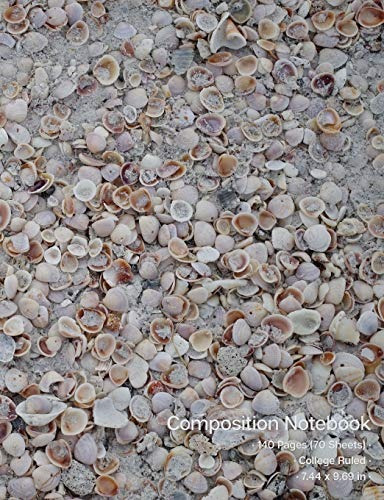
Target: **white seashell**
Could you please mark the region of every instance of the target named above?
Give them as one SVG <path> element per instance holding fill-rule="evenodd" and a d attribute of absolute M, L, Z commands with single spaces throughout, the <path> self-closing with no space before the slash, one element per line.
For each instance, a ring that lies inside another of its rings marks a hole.
<path fill-rule="evenodd" d="M 317 331 L 320 325 L 321 321 L 321 316 L 319 312 L 315 310 L 307 309 L 303 309 L 295 311 L 288 314 L 288 318 L 292 321 L 293 325 L 293 331 L 299 335 L 309 335 Z"/>
<path fill-rule="evenodd" d="M 91 200 L 95 197 L 96 193 L 96 187 L 94 183 L 90 180 L 84 179 L 78 182 L 74 187 L 74 195 L 78 200 L 83 202 L 87 202 Z"/>
<path fill-rule="evenodd" d="M 28 107 L 27 102 L 22 99 L 16 99 L 6 104 L 5 109 L 5 114 L 8 120 L 19 123 L 23 122 L 27 118 Z"/>
<path fill-rule="evenodd" d="M 12 433 L 3 441 L 2 445 L 5 451 L 9 454 L 14 457 L 18 457 L 22 456 L 26 449 L 25 442 L 21 434 L 17 433 Z"/>
<path fill-rule="evenodd" d="M 112 399 L 108 397 L 101 399 L 97 399 L 93 408 L 93 415 L 95 424 L 102 427 L 118 429 L 123 427 L 128 424 L 128 419 L 125 413 L 116 410 L 113 403 Z"/>
<path fill-rule="evenodd" d="M 315 224 L 307 229 L 304 234 L 304 239 L 307 244 L 311 250 L 318 252 L 323 252 L 327 250 L 331 242 L 331 237 L 325 226 L 319 224 Z"/>
<path fill-rule="evenodd" d="M 246 45 L 246 40 L 240 33 L 233 22 L 229 18 L 229 14 L 225 13 L 222 17 L 216 28 L 213 32 L 211 36 L 210 43 L 210 48 L 212 53 L 216 53 L 221 47 L 226 47 L 234 50 L 238 50 Z"/>
<path fill-rule="evenodd" d="M 20 403 L 16 408 L 16 412 L 28 425 L 37 426 L 41 426 L 46 425 L 53 421 L 58 416 L 66 410 L 67 406 L 65 403 L 59 401 L 52 397 L 48 396 L 39 396 L 38 399 L 39 403 L 48 403 L 51 407 L 48 406 L 46 413 L 44 411 L 31 413 L 28 409 L 29 402 L 37 398 L 32 396 L 26 400 Z"/>

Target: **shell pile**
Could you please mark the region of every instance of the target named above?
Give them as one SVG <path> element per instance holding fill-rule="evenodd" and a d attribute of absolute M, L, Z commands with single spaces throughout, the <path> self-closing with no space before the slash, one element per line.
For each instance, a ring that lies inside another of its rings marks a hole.
<path fill-rule="evenodd" d="M 139 0 L 13 0 L 0 2 L 0 499 L 65 499 L 92 498 L 189 500 L 354 498 L 384 499 L 384 196 L 384 84 L 383 45 L 384 4 L 379 0 L 166 0 L 144 3 Z M 169 417 L 217 419 L 282 418 L 367 418 L 371 430 L 259 433 L 169 429 Z M 331 468 L 302 464 L 311 455 L 338 460 Z M 322 440 L 326 447 L 313 453 L 300 445 L 312 439 Z M 266 439 L 286 443 L 287 449 L 261 447 Z M 342 458 L 363 458 L 363 465 L 343 465 Z"/>

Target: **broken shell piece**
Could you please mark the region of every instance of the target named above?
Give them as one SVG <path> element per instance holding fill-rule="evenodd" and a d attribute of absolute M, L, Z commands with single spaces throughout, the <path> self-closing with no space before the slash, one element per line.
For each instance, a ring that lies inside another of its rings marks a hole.
<path fill-rule="evenodd" d="M 101 399 L 96 399 L 93 409 L 94 424 L 103 427 L 118 429 L 124 427 L 128 422 L 127 416 L 123 413 L 116 410 L 113 404 L 113 400 L 108 397 Z"/>

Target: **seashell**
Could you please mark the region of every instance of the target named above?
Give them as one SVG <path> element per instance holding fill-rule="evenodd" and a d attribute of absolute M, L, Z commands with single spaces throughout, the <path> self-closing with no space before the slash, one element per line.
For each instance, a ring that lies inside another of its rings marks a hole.
<path fill-rule="evenodd" d="M 294 86 L 298 77 L 297 69 L 294 64 L 290 61 L 286 59 L 280 59 L 275 62 L 272 72 L 273 76 L 278 83 L 282 83 L 286 84 L 290 86 Z"/>
<path fill-rule="evenodd" d="M 225 12 L 222 17 L 216 28 L 212 33 L 210 41 L 210 50 L 214 55 L 220 48 L 225 47 L 229 48 L 233 50 L 238 50 L 246 45 L 246 40 L 236 27 L 236 26 L 231 19 L 228 19 L 229 14 Z M 245 5 L 246 0 L 242 0 L 241 4 Z M 232 8 L 232 15 L 234 11 Z"/>
<path fill-rule="evenodd" d="M 200 91 L 204 88 L 209 88 L 214 82 L 214 77 L 212 72 L 206 68 L 202 66 L 193 66 L 188 70 L 187 75 L 187 83 L 190 90 L 196 91 Z"/>
<path fill-rule="evenodd" d="M 368 222 L 368 231 L 375 237 L 380 239 L 384 238 L 384 216 L 382 215 L 374 215 Z"/>
<path fill-rule="evenodd" d="M 164 468 L 164 472 L 166 479 L 170 481 L 175 482 L 180 480 L 188 476 L 191 471 L 193 462 L 192 458 L 186 449 L 182 447 L 177 447 L 172 450 L 168 455 L 165 462 Z"/>
<path fill-rule="evenodd" d="M 280 403 L 278 398 L 269 390 L 263 390 L 258 392 L 252 402 L 252 408 L 258 413 L 262 415 L 272 415 L 276 413 L 280 407 Z"/>
<path fill-rule="evenodd" d="M 100 334 L 96 337 L 93 349 L 93 353 L 100 361 L 104 361 L 108 360 L 114 351 L 116 346 L 116 342 L 115 337 L 111 334 Z"/>
<path fill-rule="evenodd" d="M 74 396 L 75 404 L 81 408 L 87 408 L 92 407 L 96 398 L 96 393 L 95 389 L 93 385 L 89 383 L 81 383 L 76 389 Z"/>
<path fill-rule="evenodd" d="M 332 108 L 326 108 L 321 110 L 316 117 L 316 123 L 321 131 L 327 134 L 335 134 L 339 132 L 341 128 L 341 121 L 339 116 L 337 112 Z"/>
<path fill-rule="evenodd" d="M 119 492 L 119 485 L 115 479 L 111 476 L 107 475 L 99 475 L 96 480 L 95 492 L 99 495 L 103 497 L 111 497 L 117 495 Z"/>
<path fill-rule="evenodd" d="M 105 55 L 97 61 L 93 69 L 93 74 L 100 84 L 107 86 L 112 84 L 116 81 L 119 76 L 120 69 L 118 63 L 114 57 L 110 55 Z"/>
<path fill-rule="evenodd" d="M 294 326 L 291 320 L 287 317 L 277 314 L 272 314 L 274 315 L 269 315 L 263 318 L 261 322 L 261 326 L 264 331 L 268 333 L 269 338 L 274 342 L 278 343 L 282 343 L 286 340 L 292 336 Z"/>
<path fill-rule="evenodd" d="M 84 431 L 88 423 L 88 417 L 87 413 L 83 410 L 78 408 L 73 408 L 69 407 L 62 413 L 60 422 L 62 434 L 70 436 L 79 434 Z"/>
<path fill-rule="evenodd" d="M 191 44 L 185 43 L 172 53 L 172 63 L 175 69 L 175 75 L 181 75 L 185 74 L 192 63 L 194 58 L 194 50 Z"/>
<path fill-rule="evenodd" d="M 106 316 L 101 310 L 88 308 L 82 308 L 77 311 L 76 316 L 76 322 L 80 325 L 81 329 L 89 333 L 97 333 L 101 331 L 106 320 Z M 108 298 L 108 304 L 110 301 Z"/>
<path fill-rule="evenodd" d="M 151 197 L 148 191 L 142 187 L 131 193 L 129 198 L 131 207 L 136 211 L 142 213 L 146 212 L 150 210 L 152 206 L 152 202 Z"/>
<path fill-rule="evenodd" d="M 84 433 L 76 443 L 73 452 L 75 458 L 80 462 L 86 465 L 92 465 L 96 462 L 97 458 L 98 450 L 97 445 L 92 435 L 88 433 Z"/>
<path fill-rule="evenodd" d="M 296 398 L 301 398 L 309 391 L 310 387 L 310 381 L 309 376 L 307 371 L 300 366 L 294 366 L 288 371 L 284 377 L 283 382 L 283 390 L 288 394 Z"/>
<path fill-rule="evenodd" d="M 278 195 L 271 200 L 268 204 L 268 211 L 273 214 L 276 218 L 280 219 L 284 219 L 293 214 L 295 208 L 292 199 L 289 195 Z"/>
<path fill-rule="evenodd" d="M 232 0 L 229 4 L 229 8 L 230 16 L 236 23 L 241 24 L 245 23 L 251 17 L 252 13 L 252 7 L 248 0 Z"/>
<path fill-rule="evenodd" d="M 280 35 L 280 28 L 276 23 L 271 20 L 267 18 L 260 20 L 258 27 L 258 31 L 261 38 L 267 40 L 277 40 Z"/>
<path fill-rule="evenodd" d="M 42 492 L 46 492 L 54 490 L 60 482 L 60 469 L 54 465 L 50 464 L 45 464 L 40 466 L 33 470 L 32 475 L 35 487 Z"/>
<path fill-rule="evenodd" d="M 237 232 L 243 236 L 251 236 L 256 230 L 258 226 L 258 222 L 256 216 L 250 213 L 244 213 L 240 213 L 233 217 L 231 222 L 233 227 Z"/>
<path fill-rule="evenodd" d="M 286 30 L 286 34 L 287 36 L 296 40 L 304 40 L 308 39 L 308 32 L 309 30 L 308 25 L 305 19 L 298 19 L 288 24 Z"/>
<path fill-rule="evenodd" d="M 318 31 L 327 31 L 332 28 L 335 23 L 336 19 L 336 15 L 334 11 L 326 9 L 326 10 L 319 11 L 312 15 L 311 19 L 314 26 Z"/>
<path fill-rule="evenodd" d="M 190 344 L 195 351 L 199 352 L 203 352 L 207 350 L 210 346 L 212 342 L 213 338 L 212 332 L 209 330 L 196 330 L 189 338 Z"/>
<path fill-rule="evenodd" d="M 174 333 L 174 328 L 173 323 L 170 319 L 166 318 L 155 318 L 150 325 L 150 333 L 154 340 L 158 343 L 162 344 L 166 344 L 171 341 Z"/>
<path fill-rule="evenodd" d="M 294 311 L 288 314 L 288 318 L 292 321 L 293 331 L 299 335 L 309 335 L 317 331 L 320 325 L 321 321 L 321 316 L 319 312 L 315 310 L 305 309 L 299 309 L 301 310 Z"/>
<path fill-rule="evenodd" d="M 162 383 L 168 387 L 170 387 L 178 389 L 182 389 L 188 385 L 188 374 L 186 369 L 184 365 L 178 364 L 174 364 L 169 368 L 162 373 L 161 378 Z"/>
<path fill-rule="evenodd" d="M 308 217 L 316 218 L 320 216 L 324 211 L 326 207 L 324 201 L 317 197 L 310 196 L 301 199 L 299 203 L 300 210 Z"/>
<path fill-rule="evenodd" d="M 329 247 L 331 243 L 331 236 L 324 225 L 320 224 L 315 224 L 307 229 L 304 234 L 304 239 L 310 249 L 317 252 L 322 252 L 326 251 Z"/>
<path fill-rule="evenodd" d="M 219 67 L 223 67 L 227 66 L 231 63 L 233 58 L 231 52 L 222 51 L 217 53 L 216 53 L 209 56 L 207 60 L 208 60 L 209 64 Z"/>
<path fill-rule="evenodd" d="M 215 137 L 220 135 L 224 128 L 226 124 L 226 120 L 221 115 L 214 113 L 208 113 L 199 116 L 196 121 L 196 126 L 200 131 L 209 136 Z"/>
<path fill-rule="evenodd" d="M 83 96 L 88 96 L 94 93 L 98 87 L 98 84 L 96 79 L 90 75 L 83 75 L 79 77 L 76 91 L 78 95 Z"/>
<path fill-rule="evenodd" d="M 52 441 L 46 446 L 45 452 L 50 462 L 57 467 L 65 469 L 69 468 L 72 462 L 72 453 L 69 444 L 64 439 L 60 439 L 56 441 Z"/>
<path fill-rule="evenodd" d="M 109 376 L 114 385 L 119 386 L 126 382 L 129 377 L 129 369 L 125 366 L 120 365 L 116 364 L 111 367 L 109 371 Z"/>
<path fill-rule="evenodd" d="M 11 219 L 11 210 L 8 203 L 4 200 L 0 200 L 0 230 L 3 231 L 8 225 Z"/>
<path fill-rule="evenodd" d="M 363 4 L 361 8 L 358 11 L 356 18 L 360 25 L 366 28 L 374 28 L 379 26 L 384 23 L 384 15 L 383 10 L 370 4 L 368 2 Z"/>
<path fill-rule="evenodd" d="M 220 400 L 225 408 L 234 408 L 240 406 L 244 400 L 244 396 L 242 392 L 236 387 L 232 385 L 230 385 L 223 388 L 220 393 Z"/>
<path fill-rule="evenodd" d="M 7 487 L 8 492 L 12 497 L 24 500 L 32 500 L 37 494 L 37 493 L 33 479 L 30 477 L 22 477 L 18 478 L 14 478 L 9 480 Z"/>
<path fill-rule="evenodd" d="M 131 398 L 129 405 L 129 409 L 132 416 L 137 422 L 147 422 L 150 418 L 152 414 L 150 402 L 148 399 L 140 395 L 136 395 Z"/>
<path fill-rule="evenodd" d="M 121 444 L 127 444 L 133 441 L 137 438 L 138 434 L 138 430 L 136 426 L 133 422 L 129 421 L 127 425 L 121 428 L 115 430 L 116 440 Z"/>
<path fill-rule="evenodd" d="M 333 384 L 328 390 L 327 399 L 330 405 L 337 408 L 343 407 L 350 403 L 353 398 L 353 394 L 350 388 L 347 383 L 342 381 L 338 381 Z"/>
<path fill-rule="evenodd" d="M 213 113 L 218 113 L 224 111 L 224 103 L 222 95 L 220 91 L 214 86 L 210 86 L 203 88 L 200 92 L 200 101 L 203 106 L 209 111 Z"/>
<path fill-rule="evenodd" d="M 66 33 L 66 38 L 71 45 L 77 47 L 84 45 L 88 41 L 89 37 L 89 28 L 87 24 L 83 21 L 79 19 L 72 24 Z M 84 78 L 83 83 L 87 82 Z M 70 7 L 71 4 L 66 7 Z M 84 87 L 81 89 L 84 90 Z M 82 85 L 84 84 L 79 84 Z"/>
<path fill-rule="evenodd" d="M 272 229 L 276 223 L 276 218 L 272 213 L 267 210 L 260 210 L 258 213 L 258 224 L 263 231 L 268 231 Z"/>
<path fill-rule="evenodd" d="M 2 443 L 2 446 L 7 453 L 13 457 L 21 457 L 24 453 L 26 448 L 24 439 L 21 434 L 17 433 L 11 433 L 6 437 Z"/>
<path fill-rule="evenodd" d="M 128 424 L 128 420 L 127 416 L 123 413 L 116 410 L 113 404 L 113 400 L 107 397 L 100 399 L 96 399 L 93 409 L 94 424 L 103 427 L 119 429 Z"/>
<path fill-rule="evenodd" d="M 354 390 L 354 394 L 360 399 L 367 402 L 370 401 L 377 401 L 380 396 L 380 384 L 374 379 L 365 379 L 360 382 L 355 386 Z"/>
<path fill-rule="evenodd" d="M 33 426 L 43 426 L 48 424 L 64 412 L 67 407 L 65 403 L 58 401 L 54 398 L 49 396 L 42 396 L 32 395 L 22 402 L 16 407 L 16 414 L 22 418 L 26 424 Z"/>

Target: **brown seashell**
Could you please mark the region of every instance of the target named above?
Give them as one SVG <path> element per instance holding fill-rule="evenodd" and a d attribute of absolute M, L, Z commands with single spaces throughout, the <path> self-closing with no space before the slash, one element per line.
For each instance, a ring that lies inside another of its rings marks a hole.
<path fill-rule="evenodd" d="M 0 200 L 0 231 L 3 231 L 8 225 L 11 219 L 11 210 L 9 205 L 6 201 L 2 200 Z"/>
<path fill-rule="evenodd" d="M 275 62 L 272 72 L 273 76 L 278 83 L 284 83 L 290 85 L 295 84 L 298 77 L 297 67 L 290 61 L 286 59 L 280 59 Z"/>
<path fill-rule="evenodd" d="M 166 318 L 155 318 L 150 325 L 150 333 L 153 338 L 157 343 L 162 344 L 166 344 L 170 342 L 173 336 L 174 332 L 174 327 L 173 323 L 170 319 Z"/>
<path fill-rule="evenodd" d="M 52 441 L 46 446 L 45 452 L 50 462 L 54 465 L 60 468 L 65 469 L 69 468 L 72 462 L 72 455 L 70 447 L 68 443 L 64 439 L 60 439 L 56 441 Z"/>
<path fill-rule="evenodd" d="M 359 30 L 357 25 L 355 21 L 353 19 L 355 15 L 354 13 L 350 13 L 350 14 L 345 15 L 336 21 L 335 27 L 338 33 L 348 38 L 354 37 L 358 34 Z"/>
<path fill-rule="evenodd" d="M 246 212 L 235 215 L 231 221 L 234 229 L 240 234 L 247 237 L 253 235 L 256 230 L 258 226 L 258 221 L 255 215 L 251 213 L 244 213 Z"/>
<path fill-rule="evenodd" d="M 210 64 L 214 66 L 223 67 L 228 66 L 232 61 L 233 57 L 231 53 L 226 51 L 222 51 L 211 55 L 207 59 L 209 63 Z"/>
<path fill-rule="evenodd" d="M 368 223 L 368 229 L 371 234 L 375 237 L 380 239 L 384 239 L 384 216 L 382 215 L 376 215 L 370 219 Z"/>
<path fill-rule="evenodd" d="M 334 24 L 336 20 L 336 16 L 335 12 L 327 9 L 328 10 L 322 10 L 315 13 L 311 18 L 313 24 L 317 31 L 326 31 L 330 29 Z"/>
<path fill-rule="evenodd" d="M 115 58 L 110 55 L 105 55 L 98 60 L 93 69 L 93 74 L 100 84 L 106 86 L 111 85 L 118 79 L 120 70 L 119 65 Z"/>
<path fill-rule="evenodd" d="M 106 497 L 113 497 L 119 493 L 119 485 L 115 479 L 111 476 L 107 475 L 102 475 L 97 477 L 96 481 L 95 492 L 101 496 Z"/>
<path fill-rule="evenodd" d="M 307 22 L 303 19 L 299 19 L 299 20 L 294 21 L 288 25 L 285 32 L 287 36 L 296 40 L 307 40 L 308 38 L 308 32 L 309 30 Z"/>
<path fill-rule="evenodd" d="M 325 108 L 319 112 L 316 118 L 316 123 L 321 131 L 327 134 L 335 134 L 339 132 L 341 128 L 341 121 L 339 116 L 337 112 L 332 108 Z"/>
<path fill-rule="evenodd" d="M 139 188 L 131 193 L 130 198 L 130 203 L 132 208 L 136 211 L 140 213 L 148 212 L 152 207 L 152 202 L 151 197 L 148 191 L 144 188 Z"/>
<path fill-rule="evenodd" d="M 261 38 L 265 40 L 277 40 L 280 35 L 280 27 L 276 23 L 271 20 L 267 18 L 265 18 L 260 21 L 258 25 L 258 31 Z"/>
<path fill-rule="evenodd" d="M 101 361 L 107 361 L 111 356 L 114 351 L 116 346 L 116 342 L 115 337 L 111 334 L 101 334 L 97 335 L 92 352 L 95 357 Z"/>
<path fill-rule="evenodd" d="M 227 154 L 223 154 L 218 158 L 217 168 L 219 175 L 224 178 L 229 177 L 235 172 L 238 166 L 238 161 L 236 157 L 232 155 Z"/>
<path fill-rule="evenodd" d="M 353 394 L 349 386 L 346 382 L 342 381 L 338 381 L 333 384 L 328 390 L 327 399 L 330 405 L 336 408 L 344 407 L 351 402 L 353 398 Z"/>
<path fill-rule="evenodd" d="M 369 3 L 365 3 L 359 10 L 356 17 L 357 20 L 360 25 L 366 28 L 374 28 L 379 26 L 384 23 L 384 11 L 382 8 L 376 7 Z"/>
<path fill-rule="evenodd" d="M 187 167 L 182 163 L 176 160 L 166 160 L 164 164 L 156 169 L 156 174 L 162 179 L 172 180 L 176 180 L 182 177 L 187 171 Z"/>
<path fill-rule="evenodd" d="M 81 96 L 88 96 L 94 93 L 98 87 L 98 83 L 97 81 L 93 76 L 89 75 L 81 75 L 78 80 L 78 82 L 76 90 L 77 94 Z"/>
<path fill-rule="evenodd" d="M 261 324 L 261 328 L 268 333 L 269 338 L 276 343 L 282 343 L 293 335 L 293 324 L 288 317 L 277 314 L 272 314 L 274 315 L 269 315 L 262 319 Z"/>
<path fill-rule="evenodd" d="M 224 111 L 224 101 L 222 95 L 218 89 L 214 86 L 204 87 L 200 92 L 200 101 L 203 106 L 209 111 L 213 113 L 218 113 Z"/>
<path fill-rule="evenodd" d="M 78 20 L 69 28 L 66 34 L 66 38 L 72 46 L 78 47 L 84 44 L 88 41 L 89 37 L 89 29 L 87 24 L 83 20 Z M 84 93 L 81 95 L 85 95 Z"/>
<path fill-rule="evenodd" d="M 196 126 L 200 131 L 209 136 L 216 137 L 220 135 L 224 128 L 226 124 L 225 118 L 218 114 L 214 113 L 208 113 L 199 116 L 196 121 Z"/>
<path fill-rule="evenodd" d="M 331 73 L 319 73 L 312 78 L 311 83 L 311 87 L 314 92 L 322 96 L 322 97 L 326 97 L 331 96 L 333 92 L 335 87 L 335 76 Z"/>
<path fill-rule="evenodd" d="M 187 72 L 187 84 L 189 89 L 195 91 L 201 91 L 203 88 L 208 87 L 214 84 L 214 77 L 211 71 L 206 68 L 202 66 L 192 66 Z"/>
<path fill-rule="evenodd" d="M 75 391 L 74 396 L 75 403 L 78 407 L 83 408 L 88 408 L 92 407 L 96 398 L 96 393 L 95 389 L 93 385 L 89 383 L 83 383 L 78 386 Z"/>
<path fill-rule="evenodd" d="M 25 20 L 27 14 L 25 10 L 22 5 L 17 4 L 12 6 L 5 9 L 2 15 L 3 15 L 4 20 L 8 23 L 13 24 L 18 24 Z"/>
<path fill-rule="evenodd" d="M 61 416 L 60 423 L 62 435 L 71 436 L 79 434 L 84 431 L 88 423 L 88 414 L 83 410 L 79 408 L 74 408 L 68 407 Z"/>
<path fill-rule="evenodd" d="M 82 308 L 77 311 L 76 316 L 76 320 L 79 324 L 82 329 L 83 330 L 89 333 L 97 333 L 101 331 L 103 327 L 104 323 L 106 319 L 106 314 L 98 309 Z"/>
<path fill-rule="evenodd" d="M 354 390 L 354 394 L 360 399 L 364 401 L 377 401 L 380 396 L 381 387 L 377 380 L 373 379 L 365 379 L 360 382 L 355 386 Z"/>
<path fill-rule="evenodd" d="M 283 382 L 283 390 L 288 394 L 296 398 L 301 398 L 307 393 L 310 388 L 310 381 L 309 376 L 307 371 L 300 366 L 294 366 L 288 371 L 284 377 Z"/>

